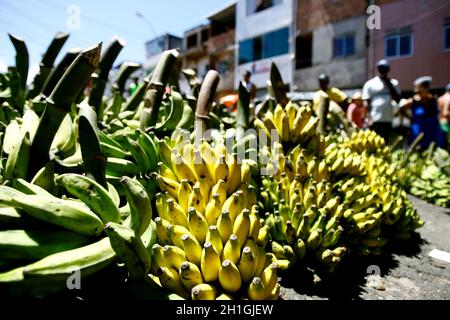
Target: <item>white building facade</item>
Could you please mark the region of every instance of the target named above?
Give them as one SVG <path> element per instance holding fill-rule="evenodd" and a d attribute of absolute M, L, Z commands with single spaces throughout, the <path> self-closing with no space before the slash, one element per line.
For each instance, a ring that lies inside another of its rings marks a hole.
<path fill-rule="evenodd" d="M 235 71 L 235 87 L 237 88 L 244 74 L 248 69 L 252 74 L 251 81 L 255 84 L 258 89 L 258 96 L 262 95 L 266 92 L 267 82 L 270 78 L 270 67 L 272 61 L 276 63 L 283 77 L 284 82 L 291 88 L 294 80 L 295 66 L 295 33 L 296 25 L 295 21 L 296 13 L 296 0 L 239 0 L 237 3 L 236 14 L 236 39 L 235 62 L 236 66 Z"/>

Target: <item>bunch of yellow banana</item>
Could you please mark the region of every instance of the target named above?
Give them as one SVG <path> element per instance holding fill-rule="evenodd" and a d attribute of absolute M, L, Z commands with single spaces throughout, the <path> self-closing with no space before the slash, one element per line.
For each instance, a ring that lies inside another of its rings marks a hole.
<path fill-rule="evenodd" d="M 317 137 L 317 128 L 319 120 L 315 115 L 310 105 L 306 104 L 301 106 L 289 101 L 285 108 L 278 104 L 273 111 L 269 111 L 265 113 L 262 119 L 256 118 L 254 121 L 254 126 L 256 129 L 263 130 L 269 138 L 273 138 L 273 130 L 275 130 L 278 137 L 278 141 L 283 142 L 289 142 L 294 144 L 299 143 L 306 144 L 309 140 L 311 144 L 316 144 L 319 142 L 312 138 Z"/>
<path fill-rule="evenodd" d="M 384 138 L 376 134 L 376 132 L 371 130 L 360 130 L 352 132 L 350 138 L 345 140 L 344 145 L 348 147 L 353 151 L 361 154 L 361 153 L 365 152 L 369 154 L 376 154 L 386 156 L 389 154 L 389 148 L 386 144 Z"/>
<path fill-rule="evenodd" d="M 285 157 L 281 149 L 281 145 L 275 144 L 272 152 L 278 154 L 278 170 L 274 175 L 263 176 L 260 194 L 260 205 L 270 213 L 266 215 L 265 225 L 270 229 L 271 239 L 271 248 L 278 261 L 279 268 L 283 269 L 291 267 L 295 262 L 308 256 L 313 256 L 321 267 L 329 271 L 333 270 L 347 250 L 344 246 L 340 245 L 340 238 L 343 232 L 340 220 L 344 213 L 343 206 L 340 202 L 340 198 L 335 196 L 331 183 L 331 170 L 325 159 L 308 153 L 298 145 Z"/>
<path fill-rule="evenodd" d="M 200 299 L 229 299 L 240 296 L 252 299 L 278 299 L 280 287 L 277 281 L 276 265 L 264 249 L 269 239 L 268 227 L 261 227 L 255 189 L 250 183 L 250 166 L 247 162 L 239 163 L 237 154 L 229 154 L 225 145 L 219 143 L 213 146 L 204 140 L 198 148 L 189 142 L 181 146 L 170 140 L 162 140 L 160 144 L 162 162 L 158 163 L 159 173 L 152 174 L 163 192 L 156 195 L 155 205 L 159 216 L 155 219 L 157 238 L 157 242 L 154 246 L 154 262 L 152 266 L 152 273 L 162 287 L 185 298 Z"/>

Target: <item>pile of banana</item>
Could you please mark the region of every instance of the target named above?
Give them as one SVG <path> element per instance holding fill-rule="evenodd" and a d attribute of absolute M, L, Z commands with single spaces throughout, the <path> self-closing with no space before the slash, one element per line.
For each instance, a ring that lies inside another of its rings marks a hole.
<path fill-rule="evenodd" d="M 418 197 L 426 201 L 446 208 L 450 208 L 450 176 L 448 152 L 438 147 L 433 153 L 432 148 L 422 152 L 413 152 L 407 156 L 406 151 L 400 150 L 396 150 L 392 153 L 391 160 L 394 163 L 405 164 L 397 169 L 397 179 L 403 188 L 413 195 Z"/>
<path fill-rule="evenodd" d="M 269 239 L 269 228 L 261 225 L 254 187 L 251 183 L 251 168 L 247 162 L 239 163 L 236 154 L 229 154 L 224 143 L 217 143 L 214 147 L 204 140 L 197 146 L 191 143 L 180 144 L 171 140 L 168 145 L 162 140 L 161 157 L 163 161 L 158 164 L 160 172 L 153 175 L 163 192 L 156 195 L 156 205 L 158 216 L 155 220 L 156 225 L 157 243 L 153 246 L 154 258 L 152 272 L 157 282 L 163 287 L 185 298 L 196 300 L 230 299 L 234 298 L 263 299 L 278 299 L 280 287 L 277 281 L 277 265 L 273 255 L 265 252 L 265 247 Z"/>
<path fill-rule="evenodd" d="M 82 277 L 88 276 L 106 267 L 116 260 L 124 263 L 128 270 L 131 278 L 140 279 L 145 277 L 150 268 L 150 251 L 155 239 L 151 218 L 152 212 L 150 200 L 144 188 L 136 179 L 124 178 L 121 181 L 126 194 L 128 213 L 121 218 L 120 198 L 114 187 L 110 184 L 105 188 L 92 179 L 80 174 L 70 173 L 55 175 L 41 170 L 33 180 L 42 182 L 47 179 L 47 185 L 55 184 L 55 188 L 61 196 L 56 196 L 37 184 L 28 182 L 20 178 L 14 181 L 14 187 L 0 186 L 1 207 L 0 212 L 0 254 L 2 261 L 0 277 L 0 286 L 6 286 L 16 293 L 24 292 L 28 294 L 43 295 L 65 289 L 67 279 L 75 272 L 79 272 Z"/>
<path fill-rule="evenodd" d="M 341 260 L 344 254 L 350 252 L 361 255 L 380 255 L 390 238 L 408 238 L 413 230 L 423 225 L 416 211 L 395 179 L 396 166 L 388 162 L 389 149 L 385 144 L 384 139 L 371 130 L 355 131 L 346 138 L 334 135 L 323 136 L 315 130 L 311 135 L 295 138 L 297 142 L 293 148 L 286 147 L 286 144 L 274 143 L 271 149 L 265 147 L 261 152 L 261 156 L 271 160 L 265 166 L 268 175 L 262 177 L 259 204 L 265 211 L 266 224 L 270 227 L 271 239 L 270 244 L 281 268 L 291 268 L 298 260 L 312 261 L 321 271 L 332 272 Z M 313 111 L 306 106 L 300 107 L 293 103 L 288 103 L 284 112 L 279 104 L 275 109 L 282 114 L 280 118 L 286 118 L 289 110 Z M 256 119 L 255 126 L 264 127 L 269 133 L 270 122 Z M 317 117 L 309 112 L 308 120 L 317 124 Z M 279 125 L 274 125 L 277 133 Z M 288 138 L 281 142 L 291 142 Z"/>

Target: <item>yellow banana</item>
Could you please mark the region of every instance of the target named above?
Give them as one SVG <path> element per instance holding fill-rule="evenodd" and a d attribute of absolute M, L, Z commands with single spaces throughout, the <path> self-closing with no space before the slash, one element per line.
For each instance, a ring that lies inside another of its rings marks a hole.
<path fill-rule="evenodd" d="M 259 231 L 257 239 L 257 244 L 260 246 L 265 247 L 269 239 L 270 232 L 270 228 L 268 225 L 264 225 L 263 227 L 259 229 Z"/>
<path fill-rule="evenodd" d="M 217 222 L 217 226 L 223 243 L 226 243 L 228 240 L 233 231 L 233 224 L 231 220 L 229 211 L 224 209 L 221 213 Z"/>
<path fill-rule="evenodd" d="M 198 212 L 195 208 L 191 207 L 188 210 L 188 214 L 189 228 L 191 232 L 200 243 L 200 244 L 204 244 L 208 231 L 209 227 L 207 222 L 203 215 Z"/>
<path fill-rule="evenodd" d="M 233 153 L 229 158 L 228 164 L 229 168 L 228 176 L 227 189 L 227 193 L 230 194 L 236 190 L 239 186 L 241 183 L 241 164 L 238 163 L 238 157 L 236 153 Z"/>
<path fill-rule="evenodd" d="M 205 217 L 209 225 L 216 225 L 216 224 L 221 212 L 222 205 L 220 201 L 220 195 L 218 194 L 213 194 L 211 199 L 206 206 L 205 211 Z"/>
<path fill-rule="evenodd" d="M 253 212 L 253 208 L 252 207 L 252 212 L 249 216 L 250 222 L 250 226 L 248 234 L 248 238 L 253 239 L 256 241 L 258 238 L 259 233 L 260 229 L 260 220 L 257 215 Z M 258 206 L 253 206 L 256 207 Z"/>
<path fill-rule="evenodd" d="M 183 246 L 184 251 L 188 261 L 193 263 L 197 265 L 201 265 L 202 248 L 199 242 L 190 234 L 184 234 L 181 238 Z"/>
<path fill-rule="evenodd" d="M 243 162 L 241 168 L 241 182 L 247 184 L 250 182 L 251 174 L 251 169 L 250 165 L 246 162 Z"/>
<path fill-rule="evenodd" d="M 227 192 L 226 194 L 227 187 L 226 183 L 223 179 L 219 179 L 212 189 L 210 195 L 210 197 L 215 194 L 218 194 L 219 196 L 220 203 L 223 205 L 225 202 L 227 198 Z M 210 199 L 211 202 L 211 198 Z"/>
<path fill-rule="evenodd" d="M 266 296 L 266 291 L 261 279 L 262 278 L 256 277 L 254 277 L 248 287 L 247 294 L 250 300 L 264 300 Z"/>
<path fill-rule="evenodd" d="M 201 258 L 201 268 L 203 279 L 207 282 L 211 282 L 217 280 L 219 276 L 219 271 L 221 267 L 221 261 L 219 256 L 210 242 L 206 242 L 204 245 Z"/>
<path fill-rule="evenodd" d="M 242 281 L 245 283 L 249 282 L 252 279 L 257 266 L 257 261 L 255 257 L 251 251 L 250 247 L 246 246 L 242 251 L 242 254 L 238 264 L 238 268 L 242 278 Z"/>
<path fill-rule="evenodd" d="M 178 192 L 180 185 L 177 181 L 167 178 L 164 177 L 156 173 L 151 173 L 151 177 L 157 181 L 161 189 L 168 192 L 171 195 L 176 198 L 178 197 Z"/>
<path fill-rule="evenodd" d="M 261 280 L 265 288 L 265 298 L 268 298 L 271 294 L 276 285 L 278 280 L 277 277 L 277 266 L 276 262 L 272 262 L 269 266 L 265 268 L 261 275 Z"/>
<path fill-rule="evenodd" d="M 216 161 L 214 165 L 214 178 L 216 183 L 221 179 L 226 183 L 228 182 L 229 170 L 228 166 L 226 162 L 226 157 L 222 154 Z"/>
<path fill-rule="evenodd" d="M 167 267 L 167 264 L 164 258 L 164 251 L 162 246 L 157 243 L 156 243 L 152 246 L 153 254 L 152 258 L 151 269 L 152 273 L 157 274 L 157 271 L 159 267 Z"/>
<path fill-rule="evenodd" d="M 183 285 L 180 278 L 178 271 L 171 268 L 165 267 L 159 267 L 157 274 L 159 278 L 160 282 L 163 287 L 167 288 L 171 291 L 186 299 L 189 297 L 189 293 Z"/>
<path fill-rule="evenodd" d="M 236 218 L 233 227 L 233 234 L 235 234 L 238 238 L 241 243 L 245 243 L 247 239 L 249 233 L 250 227 L 250 216 L 249 218 L 250 210 L 246 208 L 242 210 L 242 211 Z"/>
<path fill-rule="evenodd" d="M 222 256 L 222 260 L 229 260 L 235 264 L 239 261 L 241 254 L 241 244 L 238 238 L 235 234 L 232 234 L 229 238 L 225 245 L 223 249 Z"/>
<path fill-rule="evenodd" d="M 194 264 L 186 261 L 181 264 L 179 271 L 180 279 L 185 288 L 191 292 L 192 288 L 204 282 L 200 271 L 198 267 Z"/>
<path fill-rule="evenodd" d="M 189 207 L 193 207 L 194 208 L 199 212 L 203 214 L 205 211 L 206 203 L 205 205 L 205 200 L 203 196 L 201 191 L 200 184 L 197 182 L 194 186 L 190 195 L 188 203 Z"/>
<path fill-rule="evenodd" d="M 223 243 L 219 232 L 217 226 L 213 225 L 212 225 L 208 227 L 210 228 L 206 237 L 206 242 L 211 242 L 214 248 L 217 252 L 220 257 L 222 255 L 223 247 Z"/>
<path fill-rule="evenodd" d="M 179 181 L 178 180 L 174 172 L 166 165 L 163 162 L 159 162 L 158 165 L 159 172 L 162 176 L 175 181 Z"/>
<path fill-rule="evenodd" d="M 182 179 L 180 182 L 178 192 L 178 202 L 183 209 L 185 213 L 187 213 L 189 206 L 189 198 L 192 192 L 192 188 L 189 183 L 190 182 L 186 179 Z"/>
<path fill-rule="evenodd" d="M 216 290 L 212 285 L 204 283 L 202 283 L 192 288 L 191 293 L 191 299 L 194 300 L 215 300 L 216 298 Z"/>
<path fill-rule="evenodd" d="M 164 244 L 169 244 L 171 243 L 170 236 L 168 232 L 168 227 L 170 226 L 170 222 L 160 217 L 156 217 L 154 221 L 155 221 L 157 238 L 159 243 Z"/>
<path fill-rule="evenodd" d="M 174 246 L 167 245 L 163 247 L 164 255 L 164 260 L 169 267 L 173 267 L 174 269 L 178 270 L 183 262 L 186 261 L 186 256 L 183 250 L 178 247 Z"/>
<path fill-rule="evenodd" d="M 186 234 L 190 233 L 188 229 L 182 226 L 173 224 L 169 224 L 167 227 L 167 231 L 169 235 L 170 239 L 171 242 L 175 245 L 180 248 L 184 247 L 183 246 L 181 238 L 184 234 Z"/>
<path fill-rule="evenodd" d="M 168 199 L 167 202 L 168 211 L 168 215 L 169 215 L 173 224 L 184 226 L 184 227 L 189 228 L 189 222 L 187 216 L 181 206 L 172 199 Z"/>
<path fill-rule="evenodd" d="M 233 293 L 239 290 L 241 287 L 242 282 L 241 277 L 239 270 L 234 263 L 228 260 L 224 260 L 219 271 L 219 281 L 223 289 L 228 292 Z"/>
<path fill-rule="evenodd" d="M 197 178 L 196 174 L 194 170 L 184 158 L 183 155 L 171 153 L 172 168 L 179 182 L 183 179 L 187 179 L 190 183 L 194 184 L 197 180 Z"/>

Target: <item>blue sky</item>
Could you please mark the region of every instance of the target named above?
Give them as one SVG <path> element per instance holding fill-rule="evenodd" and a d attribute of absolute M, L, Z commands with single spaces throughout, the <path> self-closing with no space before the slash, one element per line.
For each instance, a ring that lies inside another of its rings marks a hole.
<path fill-rule="evenodd" d="M 71 48 L 75 47 L 84 48 L 101 41 L 106 45 L 115 34 L 126 40 L 127 44 L 116 61 L 131 60 L 142 62 L 145 56 L 145 50 L 144 43 L 153 37 L 153 29 L 158 35 L 168 32 L 181 36 L 184 31 L 205 21 L 205 17 L 214 10 L 227 4 L 231 0 L 128 0 L 124 1 L 98 0 L 0 0 L 0 71 L 4 71 L 7 66 L 14 63 L 14 50 L 6 33 L 10 33 L 20 36 L 26 41 L 30 56 L 30 69 L 36 69 L 41 57 L 47 46 L 57 31 L 70 32 L 70 37 L 63 48 L 62 53 Z M 70 21 L 75 22 L 73 14 L 67 13 L 73 4 L 80 9 L 79 29 L 69 30 Z M 150 22 L 150 26 L 135 14 L 139 11 Z M 61 58 L 61 52 L 57 60 Z"/>

